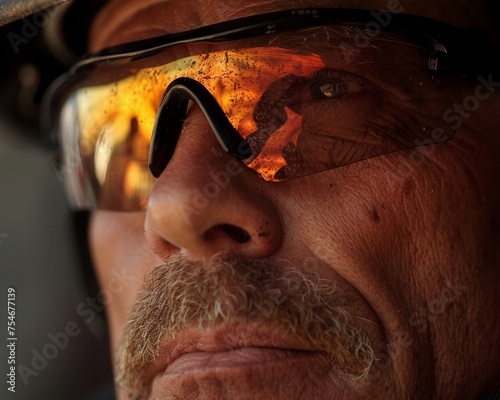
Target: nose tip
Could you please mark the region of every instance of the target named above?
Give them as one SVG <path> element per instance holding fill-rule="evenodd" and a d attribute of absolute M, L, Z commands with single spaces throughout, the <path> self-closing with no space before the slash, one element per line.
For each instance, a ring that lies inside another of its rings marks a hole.
<path fill-rule="evenodd" d="M 148 201 L 145 228 L 146 236 L 151 243 L 153 250 L 164 259 L 177 249 L 189 257 L 205 259 L 219 253 L 229 253 L 250 258 L 262 258 L 273 254 L 281 244 L 282 232 L 279 214 L 260 186 L 272 184 L 263 181 L 222 150 L 203 114 L 199 110 L 192 112 L 186 120 L 175 151 L 167 167 L 160 175 L 151 193 Z"/>
<path fill-rule="evenodd" d="M 179 250 L 190 258 L 203 259 L 209 258 L 218 253 L 224 253 L 238 255 L 248 258 L 261 258 L 269 256 L 275 252 L 281 243 L 281 229 L 278 217 L 270 205 L 261 199 L 253 198 L 226 193 L 213 200 L 202 209 L 193 209 L 188 205 L 192 203 L 191 193 L 180 194 L 178 186 L 176 192 L 173 196 L 161 195 L 161 201 L 154 201 L 149 204 L 146 221 L 146 235 L 153 244 L 153 248 L 160 257 L 165 258 L 169 256 L 175 248 Z M 226 191 L 236 191 L 232 188 Z"/>

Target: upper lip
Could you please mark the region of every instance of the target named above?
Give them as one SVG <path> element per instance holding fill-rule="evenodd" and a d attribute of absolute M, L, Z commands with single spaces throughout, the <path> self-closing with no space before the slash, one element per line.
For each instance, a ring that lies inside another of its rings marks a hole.
<path fill-rule="evenodd" d="M 221 352 L 248 347 L 257 347 L 299 351 L 318 351 L 318 349 L 314 349 L 308 344 L 306 339 L 295 336 L 297 335 L 287 334 L 283 330 L 262 326 L 252 326 L 252 323 L 244 326 L 239 325 L 231 326 L 226 325 L 215 328 L 207 328 L 206 330 L 192 329 L 187 330 L 175 335 L 175 339 L 164 339 L 160 347 L 159 356 L 155 365 L 155 374 L 162 373 L 173 362 L 181 356 L 188 353 L 197 352 Z"/>

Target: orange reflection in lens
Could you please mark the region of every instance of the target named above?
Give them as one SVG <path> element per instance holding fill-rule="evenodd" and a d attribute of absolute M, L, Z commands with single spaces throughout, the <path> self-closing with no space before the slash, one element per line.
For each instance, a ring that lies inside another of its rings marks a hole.
<path fill-rule="evenodd" d="M 227 52 L 225 57 L 212 62 L 211 57 L 216 57 L 217 53 L 208 55 L 206 61 L 205 77 L 197 78 L 213 95 L 222 108 L 231 123 L 237 130 L 244 139 L 260 130 L 269 130 L 266 126 L 258 126 L 254 113 L 257 105 L 270 86 L 279 80 L 288 76 L 308 76 L 325 67 L 324 63 L 317 54 L 295 54 L 286 49 L 276 48 L 256 48 L 245 50 L 241 52 Z M 268 181 L 278 181 L 274 177 L 277 172 L 288 163 L 283 156 L 283 149 L 291 144 L 296 145 L 301 129 L 302 117 L 285 107 L 287 118 L 285 123 L 268 138 L 261 152 L 247 165 Z"/>
<path fill-rule="evenodd" d="M 120 204 L 125 209 L 143 209 L 154 182 L 148 168 L 150 140 L 156 115 L 163 91 L 156 80 L 144 74 L 137 74 L 112 84 L 82 89 L 78 94 L 78 103 L 81 137 L 80 135 L 81 146 L 87 149 L 85 158 L 88 171 L 94 171 L 89 178 L 95 188 L 100 205 L 109 205 L 104 208 L 113 208 L 113 204 Z"/>
<path fill-rule="evenodd" d="M 305 76 L 325 67 L 320 57 L 314 54 L 296 54 L 286 49 L 265 47 L 228 51 L 221 51 L 188 57 L 157 67 L 142 69 L 123 79 L 106 85 L 81 88 L 77 94 L 77 101 L 81 147 L 91 149 L 86 156 L 87 169 L 91 170 L 104 196 L 112 192 L 114 198 L 124 197 L 128 199 L 136 197 L 135 193 L 141 193 L 137 198 L 144 199 L 143 193 L 150 191 L 151 181 L 145 182 L 144 172 L 148 163 L 149 147 L 158 109 L 167 86 L 174 80 L 181 77 L 191 78 L 203 84 L 214 97 L 235 129 L 245 138 L 260 129 L 254 118 L 255 107 L 271 84 L 284 77 L 291 75 Z M 261 153 L 248 165 L 268 180 L 273 180 L 274 174 L 286 163 L 282 151 L 290 142 L 295 143 L 300 132 L 301 119 L 299 115 L 287 110 L 288 119 L 284 125 L 268 139 Z M 109 181 L 122 178 L 121 184 Z M 108 185 L 114 190 L 105 190 Z"/>
<path fill-rule="evenodd" d="M 237 51 L 230 51 L 224 52 L 224 57 L 220 57 L 222 52 L 210 53 L 203 61 L 203 76 L 192 77 L 198 80 L 210 91 L 225 113 L 231 123 L 244 138 L 255 132 L 258 128 L 254 118 L 255 108 L 264 93 L 268 90 L 270 85 L 282 78 L 290 75 L 303 76 L 309 75 L 325 66 L 323 62 L 318 55 L 314 54 L 301 55 L 295 54 L 289 50 L 280 48 L 256 48 Z"/>
<path fill-rule="evenodd" d="M 155 182 L 154 178 L 151 174 L 147 165 L 135 162 L 130 162 L 126 167 L 123 190 L 125 195 L 124 199 L 128 199 L 131 203 L 130 206 L 135 205 L 142 209 L 146 208 L 148 196 Z"/>
<path fill-rule="evenodd" d="M 279 179 L 275 179 L 275 173 L 288 164 L 283 156 L 283 149 L 286 145 L 291 143 L 296 147 L 302 124 L 302 116 L 294 112 L 287 108 L 285 108 L 287 116 L 287 122 L 275 132 L 267 142 L 260 154 L 247 165 L 256 171 L 267 181 L 279 181 Z"/>

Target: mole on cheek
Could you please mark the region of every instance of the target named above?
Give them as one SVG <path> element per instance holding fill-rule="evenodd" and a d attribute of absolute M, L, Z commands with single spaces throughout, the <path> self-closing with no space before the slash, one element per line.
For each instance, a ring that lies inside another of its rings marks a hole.
<path fill-rule="evenodd" d="M 379 223 L 380 221 L 380 217 L 378 212 L 374 205 L 369 210 L 369 212 L 370 216 L 375 223 Z"/>

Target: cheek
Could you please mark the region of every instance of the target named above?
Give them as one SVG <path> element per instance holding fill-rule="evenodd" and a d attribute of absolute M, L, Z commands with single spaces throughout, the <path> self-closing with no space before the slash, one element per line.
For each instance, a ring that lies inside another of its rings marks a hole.
<path fill-rule="evenodd" d="M 411 308 L 426 298 L 434 298 L 442 288 L 443 278 L 453 281 L 459 278 L 464 281 L 470 272 L 470 265 L 487 266 L 490 262 L 483 254 L 488 247 L 492 247 L 491 240 L 484 236 L 490 229 L 492 215 L 499 213 L 492 191 L 496 177 L 486 171 L 493 171 L 491 154 L 479 144 L 464 143 L 458 139 L 436 148 L 421 148 L 377 158 L 309 177 L 290 186 L 284 198 L 298 200 L 282 204 L 289 207 L 288 214 L 302 217 L 287 222 L 293 235 L 300 238 L 311 251 L 338 270 L 346 280 L 361 286 L 361 290 L 386 292 L 390 288 L 393 301 Z M 293 193 L 302 192 L 300 199 Z"/>
<path fill-rule="evenodd" d="M 113 342 L 117 342 L 118 337 L 121 333 L 131 307 L 138 295 L 138 291 L 142 288 L 145 274 L 161 262 L 151 251 L 144 237 L 143 230 L 145 213 L 122 213 L 102 211 L 95 211 L 92 216 L 89 228 L 90 244 L 94 265 L 101 289 L 104 295 L 107 314 L 109 318 L 112 337 Z"/>
<path fill-rule="evenodd" d="M 388 304 L 408 304 L 407 296 L 413 283 L 412 272 L 415 255 L 420 247 L 418 243 L 421 223 L 420 214 L 421 201 L 416 181 L 410 178 L 389 182 L 387 174 L 390 167 L 380 158 L 311 176 L 290 186 L 289 193 L 282 196 L 287 199 L 294 199 L 293 203 L 289 200 L 283 204 L 282 209 L 288 207 L 288 212 L 283 213 L 287 226 L 286 231 L 292 242 L 296 238 L 313 254 L 329 265 L 373 304 L 385 304 L 381 308 L 386 309 Z M 287 219 L 287 216 L 300 215 L 300 218 Z"/>
<path fill-rule="evenodd" d="M 314 253 L 327 260 L 331 265 L 338 266 L 347 265 L 352 272 L 360 268 L 366 271 L 367 263 L 373 269 L 379 268 L 381 273 L 387 271 L 390 263 L 401 263 L 405 246 L 410 244 L 408 237 L 412 229 L 409 225 L 414 222 L 416 198 L 415 190 L 416 182 L 411 179 L 404 179 L 400 182 L 387 182 L 387 169 L 378 159 L 308 177 L 301 182 L 302 187 L 291 188 L 291 192 L 286 197 L 295 199 L 288 214 L 302 216 L 289 222 L 291 229 Z M 294 194 L 300 190 L 301 197 Z"/>
<path fill-rule="evenodd" d="M 411 151 L 393 154 L 314 175 L 280 186 L 279 207 L 285 226 L 286 244 L 304 249 L 305 254 L 313 254 L 327 264 L 363 297 L 375 312 L 388 335 L 388 342 L 399 346 L 401 333 L 408 334 L 410 346 L 402 343 L 394 360 L 397 365 L 428 365 L 434 361 L 427 358 L 444 345 L 441 341 L 433 350 L 432 336 L 437 335 L 446 339 L 451 326 L 457 326 L 462 308 L 476 300 L 468 296 L 474 293 L 482 293 L 470 265 L 482 266 L 484 273 L 492 262 L 483 255 L 485 248 L 484 232 L 493 208 L 484 204 L 492 197 L 487 191 L 496 178 L 492 175 L 488 176 L 487 154 L 478 150 L 473 158 L 469 150 L 467 163 L 460 149 L 466 146 L 457 141 L 453 145 L 436 147 L 434 153 L 410 158 Z M 448 285 L 462 289 L 466 283 L 469 290 L 466 294 L 462 291 L 450 298 Z M 433 314 L 421 323 L 421 316 L 428 311 Z M 461 242 L 456 236 L 460 229 L 463 234 Z M 440 309 L 430 308 L 429 304 L 438 305 Z M 480 286 L 487 287 L 485 281 Z"/>

